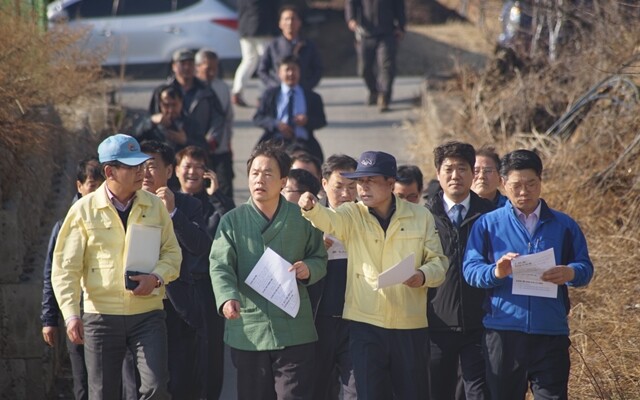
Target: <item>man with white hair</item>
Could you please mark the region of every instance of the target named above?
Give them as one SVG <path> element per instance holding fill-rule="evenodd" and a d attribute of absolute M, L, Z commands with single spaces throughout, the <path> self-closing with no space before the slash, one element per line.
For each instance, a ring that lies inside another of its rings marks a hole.
<path fill-rule="evenodd" d="M 220 130 L 221 134 L 209 141 L 209 157 L 208 164 L 213 169 L 217 176 L 220 191 L 229 198 L 233 198 L 233 186 L 232 182 L 234 177 L 231 144 L 233 132 L 234 111 L 231 102 L 231 95 L 229 87 L 223 80 L 218 77 L 219 65 L 219 60 L 217 54 L 211 50 L 201 49 L 195 54 L 196 76 L 202 81 L 209 84 L 220 104 L 224 115 L 224 122 Z"/>

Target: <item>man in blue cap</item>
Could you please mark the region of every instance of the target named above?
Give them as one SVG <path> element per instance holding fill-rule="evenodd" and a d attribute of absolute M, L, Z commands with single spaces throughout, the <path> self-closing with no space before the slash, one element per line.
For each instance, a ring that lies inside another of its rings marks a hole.
<path fill-rule="evenodd" d="M 342 176 L 356 180 L 360 202 L 343 204 L 335 209 L 324 208 L 310 192 L 303 194 L 299 202 L 304 217 L 319 229 L 341 241 L 349 254 L 347 268 L 347 283 L 343 318 L 350 320 L 350 345 L 358 399 L 424 399 L 427 394 L 426 376 L 425 341 L 428 337 L 426 311 L 426 288 L 439 286 L 444 281 L 448 263 L 443 253 L 433 217 L 427 209 L 419 205 L 399 200 L 393 193 L 397 170 L 395 157 L 384 152 L 368 151 L 361 155 L 355 172 L 342 172 Z M 415 273 L 403 283 L 379 289 L 377 284 L 379 275 L 414 254 Z"/>
<path fill-rule="evenodd" d="M 132 352 L 141 380 L 140 399 L 168 399 L 167 340 L 163 306 L 164 285 L 177 278 L 182 257 L 169 214 L 160 198 L 142 190 L 143 164 L 150 157 L 142 152 L 136 140 L 130 136 L 118 134 L 106 138 L 98 147 L 99 160 L 105 181 L 96 191 L 82 198 L 71 207 L 61 227 L 53 257 L 52 278 L 53 288 L 66 324 L 68 338 L 75 344 L 84 344 L 89 388 L 89 399 L 108 399 L 119 398 L 122 364 L 127 348 Z M 129 250 L 128 235 L 134 225 L 159 228 L 160 241 L 156 265 L 146 266 L 151 273 L 129 277 L 135 287 L 129 290 L 125 284 L 125 263 Z M 83 296 L 84 315 L 80 314 L 81 292 Z"/>

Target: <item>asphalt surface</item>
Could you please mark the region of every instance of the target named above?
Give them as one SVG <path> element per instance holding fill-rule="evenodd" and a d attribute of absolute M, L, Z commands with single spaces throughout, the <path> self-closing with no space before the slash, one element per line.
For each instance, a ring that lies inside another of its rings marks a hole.
<path fill-rule="evenodd" d="M 394 99 L 388 112 L 380 113 L 375 106 L 365 106 L 364 101 L 367 94 L 362 81 L 358 78 L 327 78 L 322 80 L 317 91 L 323 98 L 328 126 L 315 132 L 316 137 L 320 143 L 326 157 L 335 153 L 343 153 L 356 158 L 365 150 L 382 150 L 396 156 L 399 165 L 408 162 L 406 135 L 402 128 L 403 121 L 417 118 L 417 110 L 414 106 L 414 101 L 420 94 L 422 79 L 417 77 L 404 77 L 395 80 L 394 89 Z M 251 107 L 235 107 L 234 136 L 232 146 L 234 153 L 234 169 L 236 177 L 234 181 L 236 203 L 243 203 L 248 197 L 246 174 L 246 161 L 253 147 L 261 135 L 261 130 L 251 123 L 260 91 L 257 80 L 252 80 L 243 94 L 244 98 Z M 153 89 L 163 82 L 156 80 L 138 80 L 124 83 L 118 92 L 120 102 L 126 107 L 136 110 L 147 110 Z"/>
<path fill-rule="evenodd" d="M 399 165 L 409 162 L 407 134 L 402 125 L 405 121 L 418 118 L 418 110 L 414 104 L 421 92 L 422 79 L 418 77 L 404 77 L 396 79 L 390 112 L 380 113 L 375 106 L 365 106 L 364 102 L 367 94 L 364 84 L 360 78 L 324 78 L 316 90 L 323 97 L 328 126 L 315 132 L 316 137 L 322 146 L 325 157 L 337 153 L 347 154 L 357 159 L 360 153 L 369 150 L 380 150 L 395 155 Z M 253 126 L 252 119 L 260 92 L 257 80 L 251 80 L 243 94 L 244 98 L 251 107 L 235 107 L 234 136 L 232 146 L 234 153 L 234 170 L 236 176 L 234 182 L 236 205 L 246 201 L 248 197 L 246 170 L 246 162 L 251 150 L 261 135 L 261 130 Z M 122 105 L 133 110 L 147 110 L 153 89 L 163 82 L 157 80 L 139 80 L 123 83 L 116 94 Z M 220 400 L 235 400 L 235 372 L 227 354 L 225 369 L 225 382 Z"/>

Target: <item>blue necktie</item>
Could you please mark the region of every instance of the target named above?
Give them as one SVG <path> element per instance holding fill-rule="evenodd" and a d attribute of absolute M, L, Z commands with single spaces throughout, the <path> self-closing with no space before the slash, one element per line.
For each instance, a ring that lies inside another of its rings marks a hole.
<path fill-rule="evenodd" d="M 456 204 L 452 207 L 454 211 L 455 210 L 454 218 L 453 222 L 455 226 L 459 228 L 463 221 L 463 218 L 462 213 L 465 207 L 461 204 Z"/>
<path fill-rule="evenodd" d="M 294 92 L 293 88 L 291 88 L 288 93 L 287 113 L 287 117 L 288 119 L 287 124 L 294 129 L 295 129 L 294 116 Z"/>

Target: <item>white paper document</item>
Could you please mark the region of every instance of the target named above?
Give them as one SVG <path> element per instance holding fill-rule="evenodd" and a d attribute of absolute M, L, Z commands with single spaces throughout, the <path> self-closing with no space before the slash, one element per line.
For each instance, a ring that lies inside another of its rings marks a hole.
<path fill-rule="evenodd" d="M 403 283 L 408 279 L 416 272 L 415 265 L 415 254 L 413 253 L 397 264 L 378 275 L 377 289 L 382 289 L 397 284 Z"/>
<path fill-rule="evenodd" d="M 558 286 L 554 283 L 542 281 L 541 277 L 544 272 L 549 269 L 556 266 L 555 258 L 553 248 L 541 252 L 517 257 L 511 261 L 513 282 L 512 289 L 512 294 L 534 296 L 552 298 L 557 298 Z"/>
<path fill-rule="evenodd" d="M 336 238 L 330 235 L 325 235 L 326 238 L 331 240 L 334 243 L 327 250 L 328 260 L 332 260 L 347 259 L 347 253 L 345 248 L 343 244 Z"/>
<path fill-rule="evenodd" d="M 156 226 L 150 226 L 134 224 L 128 227 L 125 239 L 127 250 L 124 261 L 125 265 L 125 271 L 134 271 L 146 273 L 150 273 L 155 269 L 159 259 L 161 240 L 161 228 Z M 158 295 L 160 292 L 159 288 L 155 288 L 150 295 Z"/>
<path fill-rule="evenodd" d="M 255 266 L 246 279 L 245 283 L 276 306 L 295 318 L 299 310 L 300 304 L 300 298 L 295 273 L 295 271 L 287 271 L 292 265 L 271 249 L 267 248 Z"/>
<path fill-rule="evenodd" d="M 156 226 L 148 226 L 135 224 L 127 227 L 126 242 L 127 252 L 125 256 L 125 270 L 130 271 L 135 271 L 147 273 L 151 273 L 155 269 L 159 258 L 161 239 L 161 228 Z"/>

